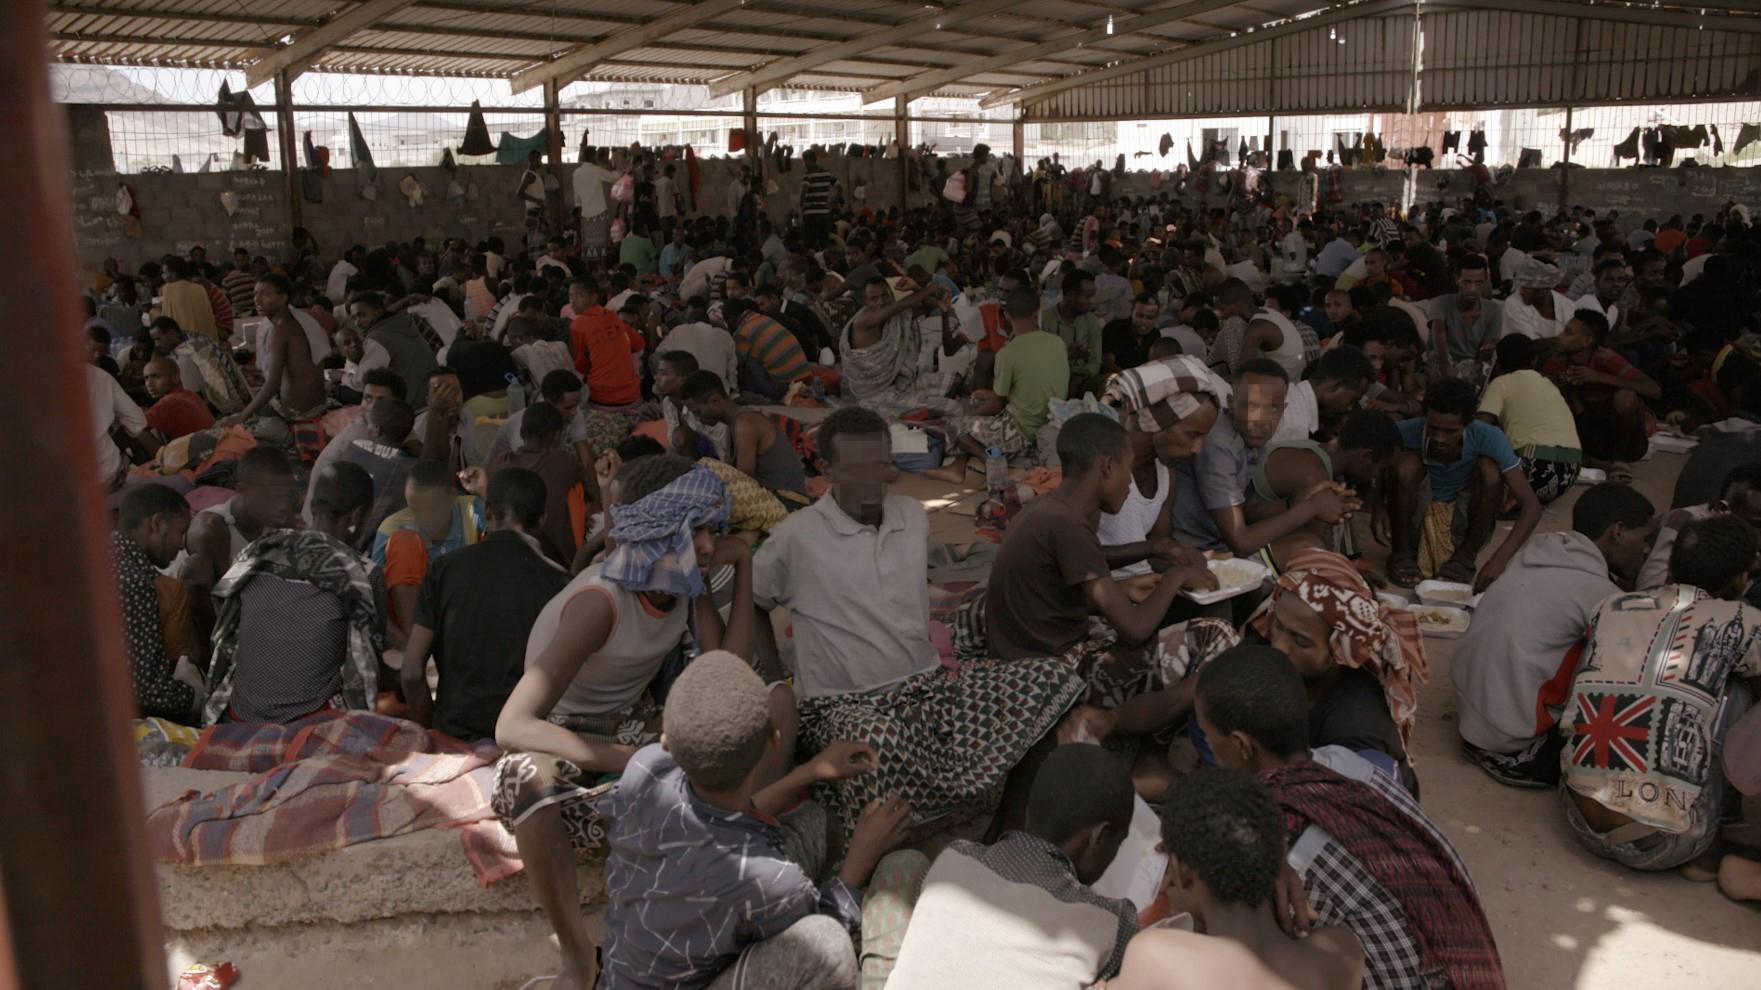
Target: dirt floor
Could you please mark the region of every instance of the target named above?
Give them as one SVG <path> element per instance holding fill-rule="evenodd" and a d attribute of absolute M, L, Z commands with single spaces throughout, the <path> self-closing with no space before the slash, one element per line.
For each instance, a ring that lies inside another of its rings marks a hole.
<path fill-rule="evenodd" d="M 1427 638 L 1430 678 L 1421 692 L 1421 711 L 1411 753 L 1422 780 L 1424 808 L 1452 839 L 1471 870 L 1496 933 L 1509 985 L 1514 990 L 1600 986 L 1743 988 L 1761 987 L 1761 908 L 1724 899 L 1713 884 L 1692 883 L 1673 873 L 1644 875 L 1592 857 L 1573 838 L 1563 820 L 1557 792 L 1522 790 L 1499 785 L 1459 756 L 1450 672 L 1454 641 Z M 969 502 L 944 486 L 906 475 L 896 487 L 932 507 L 932 534 L 951 542 L 969 538 Z M 1634 466 L 1635 485 L 1659 507 L 1667 508 L 1683 456 L 1659 453 Z M 1565 530 L 1580 487 L 1546 509 L 1539 531 Z M 1509 530 L 1503 523 L 1493 545 Z"/>

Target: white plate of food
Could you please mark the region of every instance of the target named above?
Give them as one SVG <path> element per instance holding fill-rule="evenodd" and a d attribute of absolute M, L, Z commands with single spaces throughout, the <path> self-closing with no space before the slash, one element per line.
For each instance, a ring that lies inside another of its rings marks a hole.
<path fill-rule="evenodd" d="M 1414 589 L 1420 601 L 1426 605 L 1460 608 L 1472 608 L 1477 601 L 1472 586 L 1467 584 L 1435 580 L 1426 580 L 1420 582 Z"/>
<path fill-rule="evenodd" d="M 1580 469 L 1575 484 L 1584 485 L 1592 485 L 1599 484 L 1607 480 L 1607 473 L 1599 469 L 1585 467 Z"/>
<path fill-rule="evenodd" d="M 1470 622 L 1470 615 L 1465 609 L 1447 606 L 1429 605 L 1418 605 L 1409 609 L 1417 620 L 1421 632 L 1424 636 L 1442 639 L 1457 639 L 1466 632 Z"/>
<path fill-rule="evenodd" d="M 1268 569 L 1257 561 L 1249 559 L 1210 560 L 1207 565 L 1220 586 L 1214 591 L 1195 592 L 1189 589 L 1181 593 L 1199 604 L 1210 604 L 1232 598 L 1256 589 L 1271 575 Z"/>

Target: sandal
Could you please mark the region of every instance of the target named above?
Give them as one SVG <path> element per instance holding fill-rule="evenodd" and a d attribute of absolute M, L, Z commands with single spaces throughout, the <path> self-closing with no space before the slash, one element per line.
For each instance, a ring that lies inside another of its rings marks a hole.
<path fill-rule="evenodd" d="M 1418 566 L 1416 553 L 1408 551 L 1390 556 L 1388 568 L 1388 577 L 1391 583 L 1401 588 L 1412 588 L 1422 579 L 1423 575 Z"/>
<path fill-rule="evenodd" d="M 1441 565 L 1436 575 L 1438 580 L 1462 584 L 1472 584 L 1477 570 L 1471 562 L 1452 557 Z"/>

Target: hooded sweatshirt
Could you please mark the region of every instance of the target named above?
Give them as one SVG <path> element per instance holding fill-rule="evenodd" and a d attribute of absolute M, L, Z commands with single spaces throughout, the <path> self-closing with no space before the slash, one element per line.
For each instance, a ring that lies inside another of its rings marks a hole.
<path fill-rule="evenodd" d="M 1486 592 L 1453 658 L 1452 677 L 1459 713 L 1458 729 L 1464 741 L 1491 752 L 1518 754 L 1556 725 L 1583 651 L 1583 639 L 1599 603 L 1619 590 L 1609 576 L 1606 560 L 1590 538 L 1574 531 L 1540 534 L 1531 539 L 1508 570 Z"/>

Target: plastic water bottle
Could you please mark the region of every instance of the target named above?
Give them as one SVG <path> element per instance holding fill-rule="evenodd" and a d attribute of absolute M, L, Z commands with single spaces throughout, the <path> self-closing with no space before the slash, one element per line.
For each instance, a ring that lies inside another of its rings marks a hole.
<path fill-rule="evenodd" d="M 987 492 L 987 519 L 994 528 L 1003 529 L 1019 504 L 1019 499 L 1013 482 L 1010 478 L 1008 460 L 999 448 L 991 447 L 986 450 L 985 472 Z"/>
<path fill-rule="evenodd" d="M 510 373 L 504 376 L 508 384 L 507 391 L 508 410 L 510 414 L 521 411 L 527 404 L 526 391 L 516 375 Z"/>

